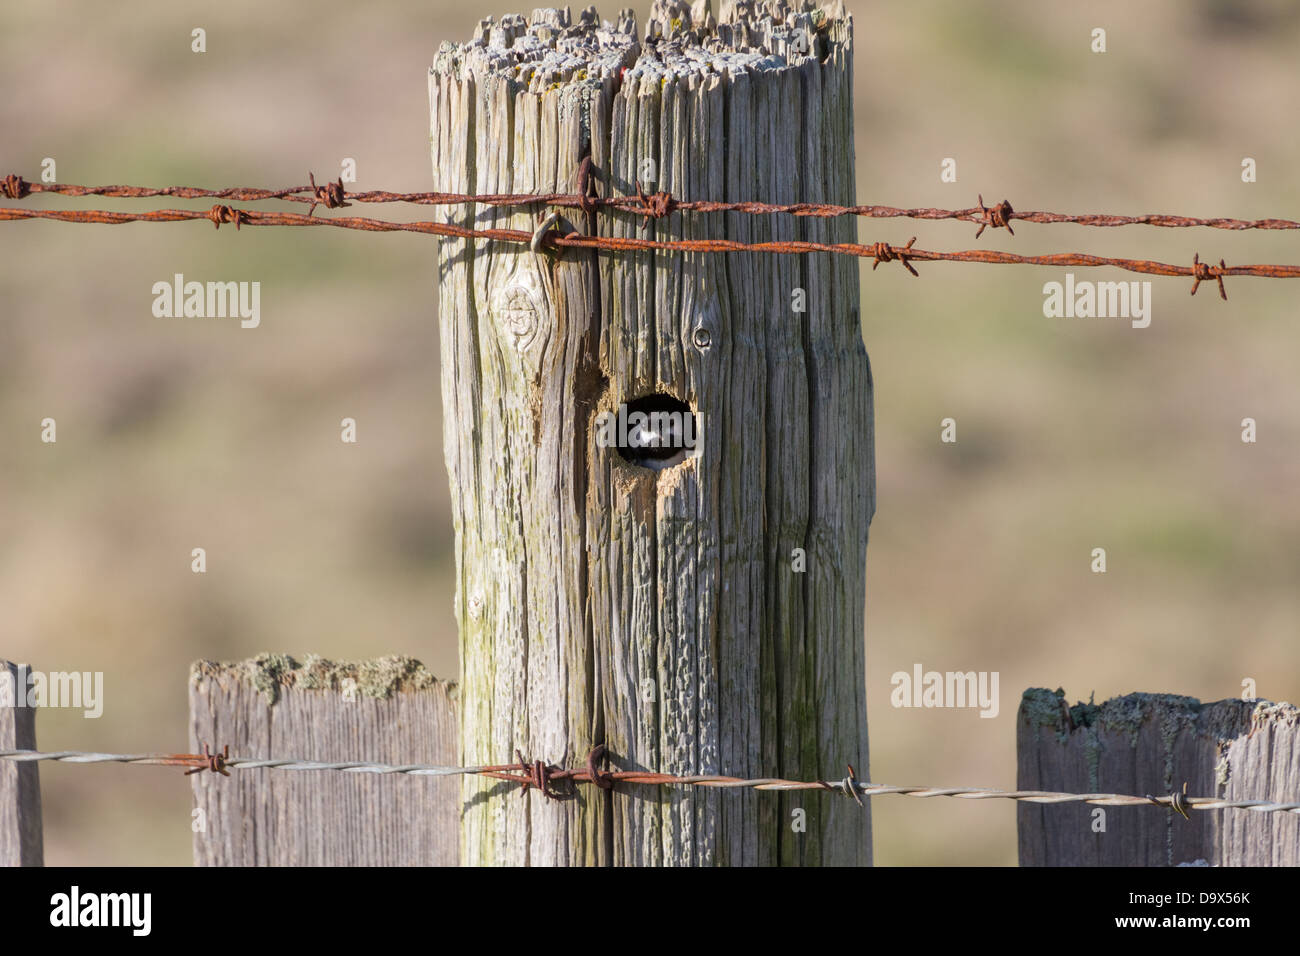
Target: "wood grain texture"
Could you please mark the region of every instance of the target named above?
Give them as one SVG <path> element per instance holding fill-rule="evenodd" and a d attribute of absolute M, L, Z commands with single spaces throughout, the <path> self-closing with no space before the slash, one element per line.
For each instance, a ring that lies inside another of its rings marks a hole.
<path fill-rule="evenodd" d="M 1134 693 L 1099 705 L 1077 704 L 1068 710 L 1062 693 L 1033 688 L 1024 694 L 1017 718 L 1018 789 L 1165 796 L 1187 784 L 1188 795 L 1284 802 L 1300 801 L 1300 710 L 1289 704 L 1231 699 L 1205 704 L 1191 697 Z M 1105 807 L 1105 832 L 1093 832 L 1094 806 L 1079 804 L 1045 805 L 1020 803 L 1017 808 L 1020 862 L 1024 866 L 1167 866 L 1204 860 L 1212 865 L 1300 865 L 1300 819 L 1291 814 L 1262 814 L 1241 810 L 1191 811 L 1189 822 L 1174 812 L 1143 807 Z"/>
<path fill-rule="evenodd" d="M 43 866 L 43 836 L 38 763 L 19 763 L 0 760 L 0 866 Z M 27 690 L 24 670 L 9 662 L 0 659 L 0 681 L 6 681 L 6 688 L 0 690 L 0 749 L 36 750 L 35 709 L 30 707 L 8 706 L 24 698 Z"/>
<path fill-rule="evenodd" d="M 301 665 L 286 656 L 267 655 L 231 665 L 200 661 L 192 668 L 190 688 L 191 747 L 229 744 L 232 757 L 457 765 L 459 732 L 454 684 L 434 679 L 417 661 L 391 657 L 357 664 L 334 663 L 309 656 Z M 354 866 L 457 865 L 460 782 L 455 778 L 252 769 L 222 777 L 208 772 L 192 775 L 195 800 L 206 829 L 193 835 L 196 866 Z"/>
<path fill-rule="evenodd" d="M 1300 709 L 1290 704 L 1254 700 L 1249 731 L 1231 740 L 1216 771 L 1222 795 L 1231 800 L 1264 799 L 1276 802 L 1300 802 Z M 1258 866 L 1300 866 L 1300 816 L 1293 814 L 1258 814 L 1241 811 L 1222 811 L 1223 816 L 1219 831 L 1219 861 L 1221 865 Z"/>
<path fill-rule="evenodd" d="M 862 634 L 867 530 L 875 506 L 871 376 L 860 332 L 858 264 L 821 255 L 542 252 L 505 244 L 439 241 L 439 299 L 446 456 L 456 525 L 464 760 L 494 764 L 524 755 L 572 765 L 602 741 L 619 769 L 838 779 L 850 761 L 865 778 L 868 760 Z M 705 3 L 658 2 L 641 40 L 630 11 L 601 26 L 594 13 L 546 10 L 484 22 L 468 44 L 443 44 L 429 76 L 434 189 L 461 192 L 574 191 L 579 160 L 590 153 L 598 195 L 636 195 L 637 184 L 685 199 L 853 202 L 852 23 L 841 12 L 726 3 L 715 19 Z M 830 794 L 579 788 L 565 801 L 513 797 L 514 788 L 466 778 L 462 859 L 472 864 L 857 864 L 870 862 L 869 814 Z M 571 213 L 565 227 L 619 237 L 852 240 L 853 221 L 675 212 L 648 224 L 630 213 Z M 700 423 L 700 453 L 662 471 L 637 466 L 595 441 L 597 416 L 651 393 L 687 402 Z M 444 222 L 533 229 L 539 216 L 528 209 L 439 207 Z M 795 809 L 806 813 L 806 831 L 792 829 Z M 806 554 L 806 570 L 795 571 L 796 549 Z"/>

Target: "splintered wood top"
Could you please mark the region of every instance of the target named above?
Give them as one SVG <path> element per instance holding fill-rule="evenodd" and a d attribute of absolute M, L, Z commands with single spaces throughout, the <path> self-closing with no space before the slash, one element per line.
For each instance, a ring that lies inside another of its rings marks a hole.
<path fill-rule="evenodd" d="M 732 76 L 739 73 L 792 69 L 812 60 L 822 63 L 851 44 L 851 18 L 845 14 L 841 0 L 823 8 L 810 0 L 757 3 L 752 0 L 724 0 L 716 19 L 707 0 L 691 5 L 684 0 L 659 1 L 654 4 L 642 39 L 632 10 L 621 10 L 614 21 L 601 21 L 593 6 L 572 17 L 569 9 L 535 9 L 529 17 L 513 14 L 481 20 L 472 38 L 462 44 L 442 43 L 434 62 L 433 71 L 468 77 L 512 76 L 531 92 L 541 92 L 562 84 L 591 83 L 635 77 Z"/>

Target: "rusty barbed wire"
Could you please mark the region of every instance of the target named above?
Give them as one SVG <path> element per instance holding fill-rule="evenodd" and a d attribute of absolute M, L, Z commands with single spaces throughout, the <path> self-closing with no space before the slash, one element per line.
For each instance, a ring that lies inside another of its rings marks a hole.
<path fill-rule="evenodd" d="M 0 191 L 9 199 L 21 199 L 30 194 L 47 193 L 78 197 L 144 198 L 159 197 L 229 199 L 239 201 L 279 200 L 331 207 L 350 205 L 344 199 L 362 203 L 407 203 L 427 205 L 477 204 L 494 207 L 522 207 L 546 205 L 590 211 L 606 207 L 655 219 L 678 211 L 743 213 L 752 215 L 789 214 L 798 217 L 831 218 L 846 216 L 880 219 L 898 218 L 963 221 L 979 225 L 977 239 L 987 227 L 1005 228 L 1014 236 L 1010 223 L 1015 220 L 1040 224 L 1071 224 L 1098 227 L 1141 225 L 1169 228 L 1205 227 L 1226 230 L 1300 230 L 1300 221 L 1281 218 L 1247 219 L 1224 217 L 1208 218 L 1169 214 L 1116 215 L 1112 214 L 1068 214 L 1045 211 L 1016 211 L 1007 199 L 986 208 L 981 194 L 975 207 L 957 209 L 896 207 L 882 204 L 841 205 L 829 203 L 770 203 L 755 201 L 681 200 L 666 192 L 644 193 L 639 182 L 634 184 L 638 194 L 602 197 L 587 194 L 592 171 L 590 157 L 585 157 L 577 193 L 477 194 L 438 192 L 346 191 L 341 180 L 318 187 L 311 173 L 310 184 L 274 190 L 254 187 L 205 188 L 180 186 L 146 187 L 115 185 L 93 187 L 67 184 L 29 183 L 14 173 L 0 180 Z"/>
<path fill-rule="evenodd" d="M 1001 799 L 1040 804 L 1082 803 L 1101 806 L 1161 806 L 1185 815 L 1187 810 L 1237 809 L 1251 812 L 1300 814 L 1300 803 L 1257 800 L 1227 800 L 1214 797 L 1186 797 L 1185 788 L 1165 796 L 1013 790 L 978 787 L 897 786 L 858 781 L 850 765 L 847 777 L 837 781 L 801 781 L 778 778 L 742 778 L 719 775 L 676 775 L 642 771 L 598 771 L 597 764 L 606 755 L 602 744 L 591 750 L 583 767 L 565 768 L 538 760 L 530 761 L 517 752 L 517 762 L 510 764 L 460 767 L 416 764 L 397 765 L 365 761 L 311 761 L 288 758 L 257 759 L 228 756 L 228 746 L 219 754 L 211 753 L 205 743 L 203 754 L 121 754 L 75 751 L 0 750 L 0 759 L 22 762 L 48 761 L 84 764 L 113 762 L 134 765 L 187 766 L 187 774 L 207 770 L 229 776 L 229 770 L 271 769 L 285 771 L 321 771 L 428 776 L 453 776 L 476 775 L 519 784 L 523 793 L 536 788 L 552 799 L 562 796 L 554 788 L 557 783 L 592 784 L 607 790 L 620 784 L 636 786 L 676 786 L 731 790 L 822 791 L 837 792 L 856 799 L 893 794 L 925 799 L 939 797 L 970 800 Z"/>
<path fill-rule="evenodd" d="M 115 754 L 79 751 L 40 752 L 27 750 L 0 750 L 0 758 L 18 762 L 46 760 L 79 764 L 87 764 L 111 762 L 138 765 L 189 767 L 188 775 L 206 770 L 228 776 L 229 745 L 219 753 L 212 753 L 205 743 L 203 754 L 163 753 L 133 754 Z"/>
<path fill-rule="evenodd" d="M 919 275 L 910 262 L 933 261 L 1073 267 L 1111 267 L 1134 273 L 1193 279 L 1192 295 L 1203 280 L 1217 280 L 1221 297 L 1227 299 L 1221 279 L 1232 275 L 1274 278 L 1300 278 L 1300 266 L 1284 264 L 1252 264 L 1227 266 L 1222 259 L 1218 265 L 1201 262 L 1197 253 L 1191 265 L 1179 265 L 1150 260 L 1102 256 L 1074 252 L 1030 255 L 988 250 L 937 251 L 914 248 L 915 236 L 902 246 L 885 243 L 834 243 L 806 240 L 782 240 L 751 242 L 723 239 L 652 239 L 636 237 L 599 236 L 544 230 L 529 231 L 503 228 L 473 229 L 455 224 L 424 221 L 398 222 L 360 217 L 325 218 L 284 212 L 262 212 L 217 205 L 207 211 L 168 209 L 131 213 L 96 210 L 34 210 L 0 207 L 0 221 L 44 219 L 65 222 L 111 224 L 208 220 L 218 227 L 224 223 L 252 226 L 319 226 L 375 232 L 415 232 L 455 238 L 501 241 L 532 245 L 535 249 L 548 247 L 622 251 L 713 252 L 760 252 L 780 254 L 832 253 L 874 259 L 873 269 L 882 262 L 898 260 L 913 276 Z"/>

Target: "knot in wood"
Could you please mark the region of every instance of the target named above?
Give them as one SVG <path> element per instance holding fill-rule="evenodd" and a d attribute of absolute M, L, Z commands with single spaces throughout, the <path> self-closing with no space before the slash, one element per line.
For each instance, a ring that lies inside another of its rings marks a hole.
<path fill-rule="evenodd" d="M 213 222 L 215 228 L 219 229 L 220 225 L 224 223 L 233 223 L 238 231 L 241 223 L 249 221 L 246 211 L 226 205 L 217 204 L 208 212 L 206 218 Z"/>
<path fill-rule="evenodd" d="M 533 343 L 540 331 L 542 322 L 540 309 L 533 290 L 523 283 L 515 282 L 498 292 L 494 297 L 492 307 L 500 332 L 512 347 L 518 350 L 525 350 Z"/>
<path fill-rule="evenodd" d="M 15 174 L 9 174 L 0 181 L 0 189 L 8 199 L 18 200 L 25 198 L 30 192 L 30 186 L 22 177 Z"/>
<path fill-rule="evenodd" d="M 976 234 L 977 240 L 986 228 L 991 226 L 995 228 L 1006 228 L 1009 233 L 1014 236 L 1014 232 L 1010 225 L 1010 220 L 1013 215 L 1014 211 L 1010 203 L 1006 199 L 991 207 L 985 207 L 981 193 L 978 198 L 981 215 L 983 220 Z"/>
<path fill-rule="evenodd" d="M 345 192 L 341 178 L 336 182 L 328 182 L 321 186 L 317 186 L 314 179 L 314 173 L 308 173 L 314 198 L 309 209 L 308 215 L 312 215 L 317 205 L 323 205 L 327 208 L 337 208 L 353 205 L 344 200 Z"/>
<path fill-rule="evenodd" d="M 1216 279 L 1221 298 L 1226 302 L 1227 298 L 1223 283 L 1223 272 L 1227 267 L 1222 257 L 1218 266 L 1200 262 L 1199 253 L 1195 253 L 1192 268 L 1192 274 L 1194 282 L 1190 293 L 1194 296 L 1201 282 Z"/>

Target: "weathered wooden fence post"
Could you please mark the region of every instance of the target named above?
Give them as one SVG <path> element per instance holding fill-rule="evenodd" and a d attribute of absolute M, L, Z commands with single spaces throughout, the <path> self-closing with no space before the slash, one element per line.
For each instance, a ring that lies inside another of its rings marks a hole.
<path fill-rule="evenodd" d="M 3 759 L 0 763 L 0 866 L 41 866 L 43 862 L 43 839 L 38 764 L 34 762 L 18 762 Z M 26 697 L 27 689 L 24 670 L 9 662 L 0 660 L 0 719 L 0 750 L 36 750 L 35 708 L 17 705 Z"/>
<path fill-rule="evenodd" d="M 839 779 L 850 761 L 865 779 L 867 760 L 863 626 L 865 550 L 874 501 L 872 391 L 859 320 L 858 262 L 845 256 L 529 250 L 518 245 L 448 239 L 438 243 L 445 445 L 455 518 L 461 648 L 462 759 L 469 764 L 510 762 L 515 755 L 574 763 L 603 741 L 620 769 Z M 630 10 L 603 27 L 590 7 L 573 20 L 565 8 L 483 22 L 474 40 L 441 48 L 429 76 L 434 188 L 459 194 L 575 192 L 580 161 L 589 154 L 598 196 L 667 190 L 677 199 L 854 202 L 851 19 L 807 6 L 724 2 L 716 22 L 707 5 L 660 1 L 641 41 Z M 846 864 L 871 862 L 869 815 L 851 800 L 827 793 L 579 788 L 573 799 L 553 802 L 492 780 L 464 780 L 462 862 L 474 864 Z M 855 240 L 853 219 L 673 212 L 644 224 L 638 214 L 566 210 L 568 228 L 618 237 Z M 635 401 L 652 410 L 690 409 L 699 431 L 699 454 L 671 467 L 649 468 L 598 442 L 599 418 Z M 538 208 L 439 206 L 442 220 L 478 228 L 536 229 Z"/>
<path fill-rule="evenodd" d="M 230 665 L 199 661 L 192 668 L 190 685 L 191 747 L 229 745 L 233 757 L 446 765 L 456 764 L 458 728 L 453 685 L 433 678 L 418 662 L 401 657 L 356 663 L 336 663 L 310 656 L 301 664 L 284 655 L 266 655 Z M 458 857 L 459 782 L 457 778 L 318 771 L 252 769 L 233 772 L 228 779 L 203 772 L 192 776 L 196 807 L 193 844 L 196 866 L 338 866 L 457 865 Z"/>
<path fill-rule="evenodd" d="M 1205 704 L 1193 698 L 1164 694 L 1133 694 L 1096 705 L 1079 703 L 1070 709 L 1061 691 L 1026 690 L 1017 716 L 1018 789 L 1165 796 L 1187 784 L 1188 795 L 1300 803 L 1300 710 L 1289 704 L 1231 699 Z M 1166 866 L 1203 860 L 1214 866 L 1300 865 L 1300 817 L 1290 813 L 1259 813 L 1242 810 L 1190 811 L 1188 821 L 1173 812 L 1144 807 L 1104 807 L 1104 829 L 1098 827 L 1097 807 L 1080 804 L 1018 804 L 1019 853 L 1021 866 Z"/>

